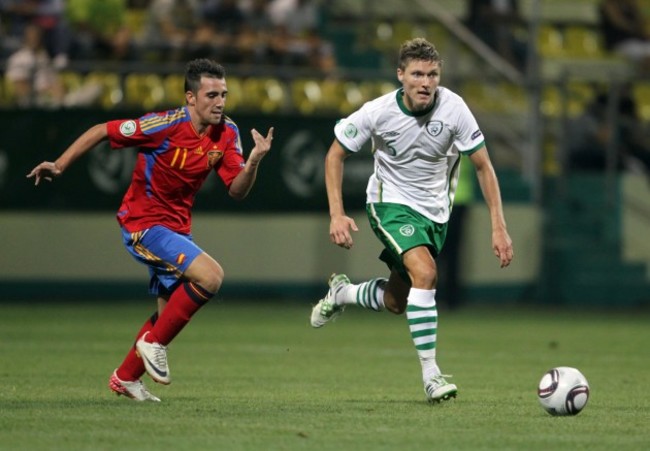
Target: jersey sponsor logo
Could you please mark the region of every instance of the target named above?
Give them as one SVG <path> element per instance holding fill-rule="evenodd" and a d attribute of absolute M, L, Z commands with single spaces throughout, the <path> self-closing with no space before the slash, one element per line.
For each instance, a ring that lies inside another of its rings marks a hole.
<path fill-rule="evenodd" d="M 214 167 L 217 163 L 222 157 L 223 155 L 223 151 L 217 150 L 212 150 L 207 152 L 207 167 L 210 168 Z"/>
<path fill-rule="evenodd" d="M 355 125 L 350 123 L 345 127 L 344 131 L 344 135 L 348 138 L 353 138 L 357 136 L 358 131 Z"/>
<path fill-rule="evenodd" d="M 443 122 L 438 120 L 433 120 L 435 121 L 431 121 L 426 124 L 426 128 L 429 134 L 435 137 L 439 135 L 442 131 L 444 127 Z"/>
<path fill-rule="evenodd" d="M 131 136 L 135 134 L 137 128 L 136 123 L 134 120 L 128 120 L 120 124 L 119 129 L 120 133 L 124 136 Z"/>
<path fill-rule="evenodd" d="M 481 130 L 476 130 L 476 131 L 472 133 L 471 138 L 473 140 L 477 138 L 482 135 L 482 134 Z"/>
<path fill-rule="evenodd" d="M 412 236 L 414 234 L 415 230 L 414 226 L 410 224 L 408 224 L 401 227 L 400 227 L 399 231 L 401 235 L 408 237 Z"/>

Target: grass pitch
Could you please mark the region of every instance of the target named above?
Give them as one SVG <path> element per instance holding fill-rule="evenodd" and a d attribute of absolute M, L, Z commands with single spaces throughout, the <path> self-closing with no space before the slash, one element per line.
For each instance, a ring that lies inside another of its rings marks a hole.
<path fill-rule="evenodd" d="M 426 450 L 647 449 L 650 445 L 650 361 L 647 349 L 650 342 L 649 313 L 607 313 L 484 306 L 439 314 L 438 363 L 459 387 L 459 398 L 439 405 L 426 404 L 418 362 L 404 317 L 349 308 L 338 321 L 315 331 L 308 325 L 309 303 L 219 301 L 204 307 L 168 350 L 173 383 L 164 387 L 144 378 L 151 391 L 163 399 L 162 403 L 138 403 L 112 394 L 107 387 L 109 375 L 121 361 L 135 333 L 154 307 L 150 300 L 128 303 L 48 304 L 0 302 L 0 449 L 5 450 Z M 585 374 L 591 386 L 591 397 L 584 411 L 575 417 L 552 417 L 543 411 L 536 398 L 537 383 L 547 369 L 560 365 L 575 366 Z"/>

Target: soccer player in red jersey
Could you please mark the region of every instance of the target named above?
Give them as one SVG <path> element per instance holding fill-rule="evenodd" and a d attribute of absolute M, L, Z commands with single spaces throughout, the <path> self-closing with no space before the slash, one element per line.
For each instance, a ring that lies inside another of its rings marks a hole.
<path fill-rule="evenodd" d="M 167 358 L 167 346 L 189 321 L 193 314 L 215 295 L 222 284 L 224 273 L 219 263 L 194 243 L 191 234 L 191 210 L 197 192 L 209 174 L 214 171 L 223 181 L 231 197 L 239 200 L 246 197 L 254 184 L 259 164 L 271 147 L 273 128 L 264 136 L 254 129 L 250 132 L 255 144 L 248 157 L 244 158 L 239 131 L 235 123 L 224 114 L 227 92 L 224 67 L 210 60 L 198 59 L 188 63 L 185 75 L 185 89 L 186 105 L 174 110 L 149 114 L 138 119 L 114 120 L 92 126 L 75 140 L 55 162 L 45 161 L 36 166 L 26 177 L 35 179 L 36 186 L 43 179 L 50 181 L 59 176 L 77 159 L 103 140 L 108 140 L 112 148 L 139 147 L 131 182 L 117 214 L 125 246 L 135 259 L 148 266 L 150 277 L 150 292 L 157 297 L 158 309 L 144 324 L 137 335 L 135 344 L 109 379 L 109 387 L 118 394 L 140 401 L 161 401 L 147 390 L 140 378 L 146 372 L 158 383 L 169 384 L 171 380 Z"/>

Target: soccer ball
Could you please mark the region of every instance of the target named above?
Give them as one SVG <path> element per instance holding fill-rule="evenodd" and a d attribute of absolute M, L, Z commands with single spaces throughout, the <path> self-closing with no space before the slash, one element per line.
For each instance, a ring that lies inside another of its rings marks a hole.
<path fill-rule="evenodd" d="M 582 411 L 586 405 L 589 398 L 589 386 L 588 382 L 582 373 L 575 368 L 569 367 L 557 367 L 551 369 L 544 374 L 539 383 L 537 392 L 539 401 L 544 409 L 551 415 L 558 416 L 576 415 Z"/>

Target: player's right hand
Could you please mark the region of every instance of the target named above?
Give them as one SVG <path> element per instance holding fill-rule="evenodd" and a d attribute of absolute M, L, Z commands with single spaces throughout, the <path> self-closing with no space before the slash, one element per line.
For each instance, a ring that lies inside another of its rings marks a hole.
<path fill-rule="evenodd" d="M 346 249 L 350 249 L 353 245 L 353 240 L 350 231 L 358 231 L 358 228 L 355 222 L 352 218 L 342 215 L 344 216 L 332 216 L 330 224 L 330 240 L 335 244 Z"/>
<path fill-rule="evenodd" d="M 36 166 L 28 175 L 27 173 L 27 178 L 35 178 L 35 185 L 39 185 L 41 178 L 51 182 L 53 178 L 61 175 L 62 171 L 58 168 L 54 162 L 49 162 L 45 161 Z"/>

